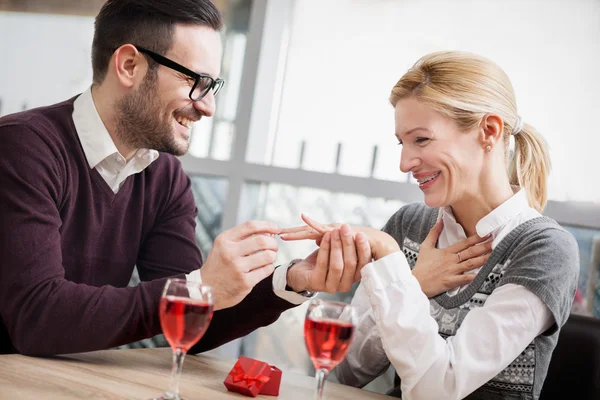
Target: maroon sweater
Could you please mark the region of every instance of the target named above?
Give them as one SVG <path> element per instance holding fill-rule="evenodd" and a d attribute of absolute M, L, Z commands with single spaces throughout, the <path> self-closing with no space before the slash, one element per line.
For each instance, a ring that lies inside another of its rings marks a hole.
<path fill-rule="evenodd" d="M 0 119 L 0 354 L 17 352 L 30 355 L 47 355 L 104 349 L 128 343 L 161 333 L 158 310 L 158 302 L 167 277 L 184 275 L 200 267 L 203 260 L 195 242 L 195 223 L 196 209 L 189 180 L 176 157 L 164 153 L 142 172 L 128 177 L 116 195 L 95 169 L 91 170 L 79 141 L 72 119 L 73 103 L 72 99 L 63 103 L 6 116 Z M 264 280 L 237 306 L 216 312 L 208 330 L 191 352 L 208 350 L 275 321 L 282 311 L 294 306 L 272 293 L 272 276 Z M 126 287 L 136 264 L 142 282 L 136 287 Z"/>

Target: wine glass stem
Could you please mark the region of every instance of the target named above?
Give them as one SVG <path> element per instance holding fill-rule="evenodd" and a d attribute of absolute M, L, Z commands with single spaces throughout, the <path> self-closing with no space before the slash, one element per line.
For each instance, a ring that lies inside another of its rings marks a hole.
<path fill-rule="evenodd" d="M 180 399 L 179 394 L 179 384 L 182 367 L 183 363 L 186 353 L 180 348 L 176 348 L 173 352 L 173 356 L 172 369 L 169 387 L 167 394 L 167 398 L 172 399 Z"/>
<path fill-rule="evenodd" d="M 325 381 L 328 373 L 328 369 L 321 368 L 316 371 L 317 388 L 315 398 L 315 400 L 319 400 L 323 398 L 323 393 Z"/>

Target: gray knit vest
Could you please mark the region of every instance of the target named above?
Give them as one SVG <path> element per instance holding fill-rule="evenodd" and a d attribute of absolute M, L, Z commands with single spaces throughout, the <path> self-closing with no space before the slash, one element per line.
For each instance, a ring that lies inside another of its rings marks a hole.
<path fill-rule="evenodd" d="M 438 323 L 440 336 L 444 338 L 455 335 L 466 315 L 473 309 L 484 305 L 488 296 L 498 287 L 510 283 L 524 286 L 538 296 L 549 308 L 556 322 L 550 329 L 534 339 L 511 364 L 466 398 L 470 400 L 521 399 L 538 399 L 558 337 L 560 328 L 568 317 L 577 285 L 579 266 L 578 248 L 574 238 L 554 221 L 544 216 L 523 223 L 508 234 L 496 247 L 473 281 L 468 287 L 451 297 L 445 293 L 430 299 L 430 314 Z M 437 220 L 439 209 L 431 209 L 420 202 L 402 208 L 389 220 L 383 229 L 398 241 L 412 270 L 416 262 L 421 244 Z M 400 395 L 399 386 L 389 394 Z"/>

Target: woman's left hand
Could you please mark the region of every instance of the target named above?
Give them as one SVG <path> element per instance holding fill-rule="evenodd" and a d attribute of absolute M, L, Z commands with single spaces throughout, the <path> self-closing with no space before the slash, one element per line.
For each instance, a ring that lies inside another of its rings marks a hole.
<path fill-rule="evenodd" d="M 314 220 L 303 214 L 301 214 L 301 218 L 306 224 L 306 225 L 289 228 L 283 228 L 280 233 L 281 240 L 291 241 L 302 240 L 315 240 L 319 246 L 320 242 L 326 232 L 331 232 L 335 229 L 340 229 L 343 224 L 336 223 L 328 224 L 322 224 Z"/>
<path fill-rule="evenodd" d="M 325 233 L 334 231 L 338 229 L 344 231 L 343 224 L 322 224 L 303 214 L 300 216 L 307 225 L 291 228 L 283 228 L 279 236 L 283 240 L 290 241 L 311 239 L 316 241 L 317 245 L 319 245 Z M 361 232 L 365 234 L 372 252 L 372 257 L 376 260 L 401 249 L 393 237 L 382 231 L 373 228 L 361 226 L 351 226 L 352 243 L 356 240 L 356 233 Z M 357 266 L 358 271 L 363 265 Z"/>

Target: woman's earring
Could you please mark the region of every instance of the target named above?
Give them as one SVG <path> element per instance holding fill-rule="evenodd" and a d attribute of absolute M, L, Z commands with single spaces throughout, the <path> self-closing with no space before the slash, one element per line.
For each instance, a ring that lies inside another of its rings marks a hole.
<path fill-rule="evenodd" d="M 488 144 L 485 148 L 485 149 L 487 152 L 491 151 L 491 146 L 489 145 Z"/>

